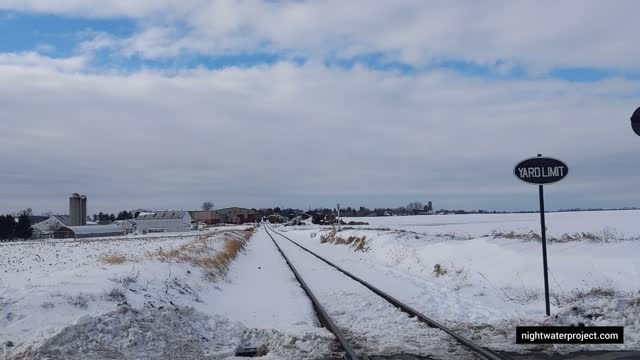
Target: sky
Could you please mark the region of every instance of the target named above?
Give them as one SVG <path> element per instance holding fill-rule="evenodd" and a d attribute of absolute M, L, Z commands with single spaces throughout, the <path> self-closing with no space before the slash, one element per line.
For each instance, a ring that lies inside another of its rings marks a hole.
<path fill-rule="evenodd" d="M 640 206 L 640 139 L 631 130 L 629 117 L 640 104 L 640 49 L 637 45 L 639 3 L 635 1 L 428 1 L 182 0 L 0 0 L 0 213 L 32 208 L 35 212 L 66 212 L 71 192 L 87 194 L 89 212 L 142 208 L 195 209 L 208 199 L 218 207 L 328 207 L 341 206 L 395 207 L 414 201 L 433 201 L 435 208 L 507 210 L 532 210 L 538 207 L 537 189 L 513 177 L 514 164 L 539 153 L 566 161 L 570 169 L 566 179 L 545 188 L 547 209 Z"/>

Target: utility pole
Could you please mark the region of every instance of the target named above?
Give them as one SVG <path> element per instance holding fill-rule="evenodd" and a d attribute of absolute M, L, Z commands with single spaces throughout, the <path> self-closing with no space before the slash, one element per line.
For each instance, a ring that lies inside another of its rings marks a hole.
<path fill-rule="evenodd" d="M 341 231 L 341 227 L 340 222 L 341 224 L 340 213 L 340 205 L 338 202 L 337 206 L 337 210 L 338 224 L 338 231 Z"/>

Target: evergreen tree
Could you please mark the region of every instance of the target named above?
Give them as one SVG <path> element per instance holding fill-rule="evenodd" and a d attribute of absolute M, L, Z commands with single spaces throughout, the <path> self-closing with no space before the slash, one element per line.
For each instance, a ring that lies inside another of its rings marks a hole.
<path fill-rule="evenodd" d="M 32 229 L 29 216 L 27 213 L 23 213 L 19 218 L 18 222 L 15 226 L 15 237 L 22 239 L 30 239 L 32 235 Z"/>
<path fill-rule="evenodd" d="M 0 216 L 0 239 L 11 239 L 14 237 L 14 233 L 16 224 L 14 219 L 12 215 L 7 215 L 5 216 Z"/>
<path fill-rule="evenodd" d="M 134 218 L 133 213 L 132 213 L 125 210 L 117 214 L 116 220 L 123 220 L 132 219 Z"/>

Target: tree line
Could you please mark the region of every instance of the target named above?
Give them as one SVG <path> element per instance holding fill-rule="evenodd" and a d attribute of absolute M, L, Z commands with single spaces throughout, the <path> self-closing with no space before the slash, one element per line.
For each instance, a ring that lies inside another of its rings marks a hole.
<path fill-rule="evenodd" d="M 356 207 L 349 206 L 340 209 L 340 216 L 345 217 L 369 217 L 373 216 L 406 215 L 428 214 L 433 213 L 433 209 L 419 201 L 415 201 L 403 206 L 392 208 L 378 208 L 370 209 L 364 206 Z M 305 211 L 299 209 L 274 207 L 276 208 L 263 208 L 257 210 L 257 218 L 267 217 L 275 214 L 286 217 L 291 219 L 304 213 L 310 211 L 322 215 L 331 215 L 338 216 L 338 208 L 317 208 Z"/>
<path fill-rule="evenodd" d="M 31 238 L 32 234 L 32 230 L 30 220 L 30 213 L 24 212 L 18 216 L 17 223 L 14 214 L 0 215 L 0 240 L 27 239 Z"/>
<path fill-rule="evenodd" d="M 118 215 L 100 212 L 97 214 L 93 213 L 92 220 L 95 222 L 113 222 L 117 220 L 122 220 L 133 219 L 135 215 L 131 212 L 125 210 L 118 213 Z"/>

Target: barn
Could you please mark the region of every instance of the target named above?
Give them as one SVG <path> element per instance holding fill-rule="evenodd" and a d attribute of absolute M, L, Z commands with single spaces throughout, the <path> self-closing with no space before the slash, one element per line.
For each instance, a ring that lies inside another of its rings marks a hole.
<path fill-rule="evenodd" d="M 140 214 L 135 220 L 138 232 L 146 233 L 151 232 L 186 232 L 191 230 L 191 214 L 187 211 L 159 211 L 161 212 L 147 213 Z"/>
<path fill-rule="evenodd" d="M 256 221 L 256 211 L 253 209 L 242 208 L 236 207 L 232 207 L 228 208 L 224 208 L 216 210 L 215 211 L 219 218 L 221 223 L 232 223 L 236 224 L 251 223 Z"/>
<path fill-rule="evenodd" d="M 125 233 L 124 229 L 116 225 L 94 225 L 90 226 L 64 226 L 58 229 L 53 234 L 54 239 L 66 239 L 71 238 L 75 239 L 99 237 L 120 236 L 124 235 Z"/>
<path fill-rule="evenodd" d="M 62 227 L 71 225 L 71 219 L 69 215 L 53 215 L 45 220 L 32 225 L 33 233 L 32 238 L 36 239 L 49 238 L 54 237 L 54 232 Z"/>
<path fill-rule="evenodd" d="M 208 225 L 212 225 L 217 224 L 221 222 L 220 216 L 214 211 L 191 211 L 190 213 L 192 220 L 196 223 L 204 223 Z"/>

